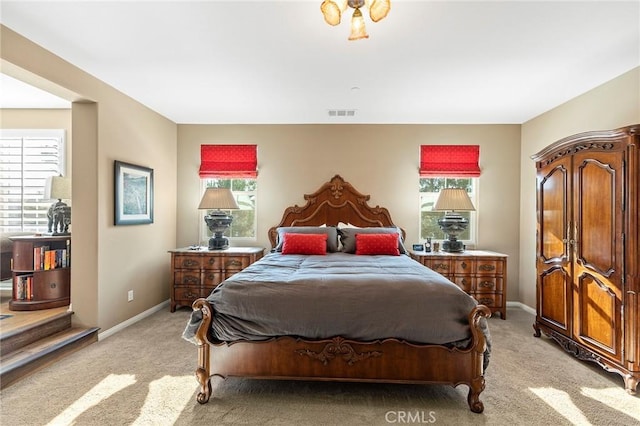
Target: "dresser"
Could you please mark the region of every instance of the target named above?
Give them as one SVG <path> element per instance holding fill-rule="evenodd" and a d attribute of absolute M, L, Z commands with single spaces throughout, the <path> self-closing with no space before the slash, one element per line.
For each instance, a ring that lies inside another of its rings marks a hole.
<path fill-rule="evenodd" d="M 175 312 L 177 306 L 190 306 L 197 299 L 201 297 L 207 297 L 215 287 L 227 278 L 242 270 L 262 257 L 265 249 L 258 247 L 233 247 L 223 250 L 217 250 L 209 251 L 207 247 L 200 247 L 196 248 L 181 248 L 169 251 L 171 255 L 171 269 L 172 281 L 170 291 L 171 300 L 170 311 Z"/>
<path fill-rule="evenodd" d="M 411 252 L 411 257 L 422 264 L 444 276 L 456 284 L 462 289 L 476 299 L 479 303 L 489 307 L 492 313 L 499 312 L 502 319 L 506 319 L 507 255 L 490 251 L 474 250 L 467 250 L 461 253 L 433 252 Z"/>

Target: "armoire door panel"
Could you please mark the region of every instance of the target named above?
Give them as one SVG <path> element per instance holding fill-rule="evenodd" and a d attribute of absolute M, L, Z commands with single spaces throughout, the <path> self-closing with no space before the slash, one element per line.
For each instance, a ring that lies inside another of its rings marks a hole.
<path fill-rule="evenodd" d="M 574 187 L 579 197 L 575 197 L 573 241 L 575 248 L 576 262 L 606 277 L 611 277 L 615 272 L 621 270 L 617 260 L 620 256 L 622 221 L 622 162 L 623 154 L 618 152 L 592 154 L 587 159 L 576 154 L 575 177 Z"/>
<path fill-rule="evenodd" d="M 571 289 L 571 281 L 570 277 L 562 267 L 554 267 L 543 272 L 539 277 L 539 291 L 538 310 L 540 319 L 564 334 L 569 335 L 571 331 L 569 326 L 569 322 L 571 314 L 569 306 L 570 293 Z"/>
<path fill-rule="evenodd" d="M 604 352 L 609 356 L 620 360 L 621 349 L 619 332 L 622 328 L 621 305 L 621 295 L 608 285 L 600 281 L 593 275 L 584 272 L 578 279 L 578 283 L 574 297 L 575 311 L 574 325 L 575 323 L 574 337 L 583 344 L 599 352 Z"/>
<path fill-rule="evenodd" d="M 543 171 L 544 175 L 539 179 L 538 192 L 539 198 L 538 202 L 539 206 L 544 213 L 539 224 L 540 240 L 541 246 L 539 250 L 545 263 L 563 260 L 568 258 L 568 202 L 568 182 L 569 172 L 561 160 L 560 164 L 556 164 L 547 171 Z"/>

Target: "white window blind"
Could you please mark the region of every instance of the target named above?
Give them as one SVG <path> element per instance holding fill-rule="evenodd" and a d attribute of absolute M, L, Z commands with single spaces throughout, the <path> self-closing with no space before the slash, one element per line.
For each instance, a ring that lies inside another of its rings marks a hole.
<path fill-rule="evenodd" d="M 64 174 L 64 141 L 65 131 L 56 129 L 50 130 L 44 129 L 40 130 L 0 130 L 0 232 L 15 232 L 24 231 L 47 232 L 47 211 L 53 200 L 43 199 L 46 178 L 50 176 Z"/>

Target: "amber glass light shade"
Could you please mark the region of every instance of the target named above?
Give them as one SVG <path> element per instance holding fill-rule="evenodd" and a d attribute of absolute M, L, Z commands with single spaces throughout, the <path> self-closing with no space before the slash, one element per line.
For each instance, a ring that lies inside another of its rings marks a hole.
<path fill-rule="evenodd" d="M 341 21 L 341 15 L 342 11 L 336 2 L 331 0 L 324 0 L 321 6 L 321 10 L 323 14 L 324 19 L 327 24 L 334 26 L 338 25 Z"/>
<path fill-rule="evenodd" d="M 365 38 L 369 37 L 366 31 L 364 20 L 361 12 L 359 8 L 354 11 L 352 18 L 351 25 L 351 33 L 348 40 L 356 40 Z"/>
<path fill-rule="evenodd" d="M 370 17 L 373 22 L 377 22 L 381 20 L 386 17 L 390 10 L 391 4 L 390 0 L 373 0 L 369 6 L 369 11 Z"/>

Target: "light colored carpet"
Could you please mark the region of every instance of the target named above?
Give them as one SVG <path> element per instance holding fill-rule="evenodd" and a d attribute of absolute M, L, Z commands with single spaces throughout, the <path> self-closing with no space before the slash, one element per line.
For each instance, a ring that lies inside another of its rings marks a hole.
<path fill-rule="evenodd" d="M 413 424 L 463 425 L 470 424 L 507 425 L 628 425 L 640 423 L 640 398 L 628 395 L 619 376 L 605 372 L 595 365 L 574 359 L 547 338 L 533 338 L 533 315 L 519 309 L 509 309 L 507 321 L 494 317 L 490 321 L 494 345 L 491 363 L 486 374 L 487 387 L 480 397 L 486 406 L 483 414 L 473 414 L 466 403 L 467 387 L 462 385 L 457 388 L 437 385 L 418 385 L 267 381 L 243 379 L 214 380 L 214 395 L 208 404 L 200 405 L 195 400 L 197 385 L 193 375 L 196 365 L 196 347 L 180 338 L 190 310 L 184 309 L 173 313 L 162 311 L 74 354 L 1 391 L 0 422 L 4 425 L 191 425 L 200 424 L 223 425 L 368 425 Z"/>

